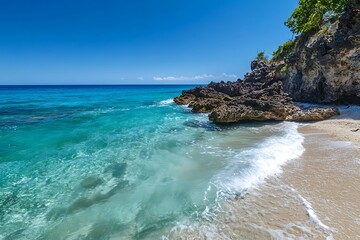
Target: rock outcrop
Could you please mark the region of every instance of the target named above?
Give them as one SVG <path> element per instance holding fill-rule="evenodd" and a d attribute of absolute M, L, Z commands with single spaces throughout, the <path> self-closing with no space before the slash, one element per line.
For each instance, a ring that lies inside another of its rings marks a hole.
<path fill-rule="evenodd" d="M 336 108 L 301 108 L 292 101 L 319 103 L 325 103 L 360 104 L 360 13 L 359 9 L 360 1 L 356 0 L 350 0 L 350 4 L 346 8 L 340 19 L 324 29 L 303 34 L 294 41 L 293 48 L 289 56 L 283 59 L 270 61 L 270 63 L 262 61 L 252 61 L 251 66 L 251 72 L 245 75 L 244 80 L 240 79 L 234 82 L 227 82 L 211 83 L 207 85 L 184 91 L 181 96 L 174 98 L 175 103 L 183 105 L 189 104 L 193 112 L 209 113 L 209 119 L 218 123 L 230 123 L 244 121 L 284 120 L 289 121 L 313 121 L 326 119 L 340 113 Z"/>
<path fill-rule="evenodd" d="M 287 76 L 283 79 L 284 89 L 295 101 L 301 101 L 322 103 L 360 104 L 360 0 L 350 0 L 350 3 L 338 20 L 331 24 L 326 29 L 324 25 L 322 30 L 300 35 L 295 41 L 295 46 L 291 54 L 285 61 L 287 65 Z"/>
<path fill-rule="evenodd" d="M 182 95 L 173 99 L 177 104 L 184 105 L 188 104 L 192 111 L 198 113 L 210 113 L 209 119 L 217 123 L 233 123 L 243 121 L 262 121 L 275 120 L 298 121 L 309 121 L 322 120 L 340 114 L 336 108 L 321 108 L 317 107 L 306 109 L 295 105 L 289 95 L 283 91 L 283 87 L 282 82 L 277 79 L 271 67 L 262 62 L 252 62 L 254 68 L 251 74 L 246 75 L 245 80 L 239 80 L 235 82 L 222 82 L 216 83 L 212 82 L 207 86 L 202 86 L 192 89 L 183 91 Z M 276 68 L 278 66 L 272 65 Z"/>

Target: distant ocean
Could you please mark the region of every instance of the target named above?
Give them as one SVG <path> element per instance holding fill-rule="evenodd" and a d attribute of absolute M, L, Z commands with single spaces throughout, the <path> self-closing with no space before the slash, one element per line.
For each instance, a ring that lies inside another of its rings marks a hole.
<path fill-rule="evenodd" d="M 185 106 L 177 106 L 172 99 L 193 86 L 183 85 L 151 86 L 0 86 L 0 239 L 167 239 L 173 231 L 181 231 L 181 226 L 213 219 L 220 212 L 223 201 L 229 201 L 262 183 L 268 176 L 280 173 L 282 164 L 301 155 L 304 150 L 302 145 L 303 137 L 297 132 L 297 123 L 248 123 L 225 126 L 210 123 L 206 114 L 194 114 Z"/>

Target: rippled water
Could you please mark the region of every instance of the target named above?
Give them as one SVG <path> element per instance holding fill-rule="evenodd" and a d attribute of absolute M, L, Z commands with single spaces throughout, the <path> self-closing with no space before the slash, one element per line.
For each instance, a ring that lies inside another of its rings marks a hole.
<path fill-rule="evenodd" d="M 279 165 L 302 154 L 302 138 L 297 132 L 297 125 L 292 123 L 246 124 L 227 126 L 217 126 L 210 122 L 205 114 L 193 114 L 185 107 L 176 105 L 170 100 L 191 86 L 116 86 L 54 87 L 0 87 L 0 239 L 156 239 L 165 238 L 184 221 L 196 222 L 218 213 L 221 202 L 243 193 L 269 176 L 280 172 Z"/>

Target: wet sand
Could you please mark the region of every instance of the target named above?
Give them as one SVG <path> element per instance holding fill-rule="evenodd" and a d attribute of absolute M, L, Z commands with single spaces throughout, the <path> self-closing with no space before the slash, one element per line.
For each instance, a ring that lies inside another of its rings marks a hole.
<path fill-rule="evenodd" d="M 323 126 L 331 125 L 328 123 L 319 123 L 312 125 L 302 127 L 300 130 L 305 137 L 305 141 L 304 145 L 306 150 L 300 159 L 292 162 L 284 167 L 284 173 L 281 177 L 282 181 L 294 189 L 310 203 L 314 211 L 322 223 L 330 227 L 334 239 L 360 239 L 360 153 L 359 142 L 344 142 L 343 140 L 355 139 L 359 137 L 351 133 L 346 135 L 345 131 L 348 125 L 336 124 L 338 120 L 330 120 L 337 125 L 325 129 Z M 322 128 L 317 128 L 319 124 Z M 337 136 L 337 132 L 342 133 Z"/>
<path fill-rule="evenodd" d="M 260 226 L 271 235 L 262 239 L 299 239 L 303 238 L 308 239 L 360 239 L 360 114 L 359 107 L 343 107 L 338 118 L 305 125 L 298 130 L 306 137 L 304 142 L 305 152 L 300 158 L 292 161 L 283 168 L 283 174 L 268 180 L 266 185 L 250 193 L 248 197 L 245 197 L 243 202 L 251 201 L 254 197 L 261 202 L 256 203 L 261 211 L 265 212 L 264 217 L 255 218 L 254 222 L 257 226 L 260 219 Z M 247 236 L 233 239 L 252 239 Z M 243 205 L 240 200 L 237 205 Z M 260 232 L 256 231 L 255 237 Z"/>
<path fill-rule="evenodd" d="M 222 210 L 217 216 L 211 217 L 195 226 L 185 227 L 171 236 L 172 239 L 328 239 L 360 239 L 360 131 L 351 131 L 360 128 L 359 111 L 354 112 L 351 108 L 343 110 L 341 118 L 301 126 L 299 130 L 305 137 L 304 143 L 305 151 L 301 157 L 290 162 L 282 168 L 284 172 L 277 176 L 271 177 L 257 188 L 250 191 L 246 195 L 235 200 L 226 202 L 221 206 Z"/>

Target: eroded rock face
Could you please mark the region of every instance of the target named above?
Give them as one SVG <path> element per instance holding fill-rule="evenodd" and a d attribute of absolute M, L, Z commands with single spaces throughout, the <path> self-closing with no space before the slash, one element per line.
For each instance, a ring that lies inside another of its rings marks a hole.
<path fill-rule="evenodd" d="M 193 112 L 210 113 L 209 119 L 217 123 L 233 123 L 243 121 L 261 121 L 276 120 L 299 121 L 307 121 L 322 120 L 338 114 L 338 110 L 334 108 L 316 108 L 304 110 L 294 104 L 288 94 L 283 91 L 283 85 L 280 77 L 275 72 L 279 65 L 267 65 L 263 62 L 254 62 L 252 63 L 253 69 L 252 73 L 247 74 L 244 81 L 240 80 L 233 82 L 222 82 L 216 83 L 212 82 L 206 87 L 203 86 L 188 90 L 183 91 L 182 95 L 173 99 L 177 104 L 188 105 L 191 107 Z"/>
<path fill-rule="evenodd" d="M 304 34 L 296 39 L 296 46 L 293 53 L 286 61 L 288 65 L 288 69 L 287 76 L 284 80 L 284 91 L 288 93 L 296 101 L 302 101 L 320 103 L 333 103 L 360 104 L 360 1 L 356 0 L 351 0 L 349 5 L 338 21 L 332 24 L 325 33 L 321 31 Z"/>

